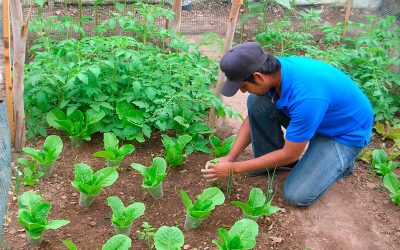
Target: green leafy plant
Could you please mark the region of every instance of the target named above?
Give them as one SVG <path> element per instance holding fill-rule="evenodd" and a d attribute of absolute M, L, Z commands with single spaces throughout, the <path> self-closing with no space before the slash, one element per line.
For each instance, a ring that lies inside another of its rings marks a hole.
<path fill-rule="evenodd" d="M 250 192 L 249 197 L 247 202 L 236 201 L 232 201 L 231 204 L 239 207 L 242 209 L 244 218 L 252 219 L 256 221 L 261 216 L 268 216 L 277 212 L 281 209 L 280 208 L 272 205 L 272 200 L 273 196 L 268 197 L 269 195 L 266 196 L 261 189 L 257 188 L 252 188 Z"/>
<path fill-rule="evenodd" d="M 182 135 L 177 138 L 176 141 L 167 135 L 163 134 L 162 137 L 162 142 L 164 146 L 165 150 L 166 162 L 167 160 L 168 165 L 172 167 L 176 167 L 182 165 L 185 155 L 183 151 L 185 147 L 192 139 L 192 137 L 188 135 Z"/>
<path fill-rule="evenodd" d="M 142 187 L 148 190 L 152 197 L 156 199 L 163 197 L 163 188 L 162 183 L 166 176 L 166 162 L 163 158 L 159 157 L 155 157 L 153 160 L 152 165 L 148 168 L 140 164 L 136 163 L 131 163 L 131 167 L 137 171 L 142 175 L 143 179 Z"/>
<path fill-rule="evenodd" d="M 237 136 L 233 135 L 229 137 L 222 141 L 221 139 L 216 136 L 210 136 L 209 139 L 212 147 L 214 151 L 214 156 L 217 158 L 225 156 L 228 154 L 233 146 Z"/>
<path fill-rule="evenodd" d="M 107 242 L 102 246 L 102 250 L 129 250 L 131 247 L 132 240 L 128 236 L 120 234 L 112 236 L 109 240 L 108 238 Z"/>
<path fill-rule="evenodd" d="M 43 232 L 46 230 L 57 229 L 71 222 L 67 220 L 47 220 L 49 214 L 51 209 L 51 204 L 43 201 L 42 197 L 30 191 L 28 191 L 21 195 L 18 199 L 18 223 L 23 226 L 26 232 L 28 238 L 28 242 L 33 246 L 40 246 L 43 239 Z"/>
<path fill-rule="evenodd" d="M 198 227 L 203 220 L 208 217 L 215 208 L 215 206 L 223 204 L 225 200 L 225 197 L 223 193 L 219 188 L 215 187 L 210 187 L 203 190 L 203 191 L 194 203 L 193 203 L 188 195 L 185 191 L 181 189 L 180 191 L 183 202 L 187 208 L 187 212 L 185 224 L 185 229 L 192 229 Z"/>
<path fill-rule="evenodd" d="M 384 139 L 390 139 L 394 140 L 397 145 L 400 145 L 400 123 L 392 127 L 393 126 L 388 125 L 385 127 L 386 126 L 382 123 L 377 122 L 374 127 L 377 133 L 379 133 L 383 138 Z"/>
<path fill-rule="evenodd" d="M 79 205 L 85 207 L 90 206 L 94 198 L 99 194 L 103 187 L 110 186 L 118 179 L 118 174 L 117 170 L 113 167 L 105 167 L 94 173 L 90 166 L 83 163 L 75 164 L 75 179 L 71 183 L 73 187 L 80 191 L 80 196 Z"/>
<path fill-rule="evenodd" d="M 184 244 L 184 236 L 182 232 L 179 228 L 175 227 L 161 226 L 157 231 L 154 236 L 155 248 L 158 250 L 177 250 L 181 249 Z"/>
<path fill-rule="evenodd" d="M 223 228 L 218 228 L 218 233 L 221 241 L 213 240 L 212 242 L 217 245 L 218 249 L 223 250 L 231 250 L 236 249 L 245 250 L 254 248 L 256 245 L 256 238 L 258 234 L 258 224 L 252 220 L 246 219 L 241 219 L 235 223 L 229 231 Z"/>
<path fill-rule="evenodd" d="M 22 150 L 24 152 L 28 155 L 38 163 L 38 167 L 42 170 L 45 176 L 49 176 L 52 172 L 54 162 L 58 159 L 61 152 L 63 148 L 63 144 L 61 138 L 56 135 L 51 135 L 46 138 L 44 143 L 43 150 L 37 150 L 33 148 L 29 147 L 23 147 Z"/>
<path fill-rule="evenodd" d="M 23 181 L 25 185 L 29 186 L 33 186 L 37 184 L 42 176 L 44 175 L 43 172 L 38 171 L 36 161 L 30 161 L 24 158 L 20 158 L 16 161 L 21 165 L 26 167 L 23 170 Z"/>
<path fill-rule="evenodd" d="M 143 231 L 137 230 L 136 233 L 137 237 L 141 240 L 144 240 L 146 244 L 148 250 L 150 250 L 154 248 L 154 241 L 155 231 L 156 229 L 151 226 L 147 221 L 145 221 L 142 223 L 142 227 Z"/>
<path fill-rule="evenodd" d="M 131 227 L 133 221 L 139 217 L 144 214 L 145 209 L 145 205 L 140 202 L 136 202 L 131 204 L 125 208 L 124 204 L 119 198 L 115 196 L 107 197 L 107 203 L 112 208 L 113 214 L 111 220 L 115 228 L 117 234 L 124 234 L 128 236 L 130 235 Z"/>
<path fill-rule="evenodd" d="M 379 149 L 375 149 L 373 152 L 373 158 L 372 162 L 373 166 L 373 170 L 380 176 L 384 176 L 392 172 L 397 166 L 398 168 L 399 163 L 397 162 L 390 161 L 388 156 L 386 152 L 383 150 Z"/>
<path fill-rule="evenodd" d="M 393 203 L 397 205 L 400 205 L 400 182 L 396 175 L 394 173 L 390 173 L 386 175 L 385 175 L 383 179 L 383 183 L 385 187 L 390 193 L 390 197 Z"/>
<path fill-rule="evenodd" d="M 52 109 L 47 115 L 47 121 L 49 125 L 57 129 L 66 131 L 71 140 L 71 143 L 76 147 L 81 147 L 83 140 L 90 141 L 92 134 L 100 130 L 101 126 L 100 120 L 106 115 L 102 110 L 97 111 L 90 109 L 84 113 L 80 110 L 76 110 L 70 113 L 71 114 L 66 114 L 62 111 L 58 109 Z"/>
<path fill-rule="evenodd" d="M 134 145 L 130 144 L 126 144 L 120 147 L 119 146 L 119 141 L 114 133 L 106 133 L 105 132 L 103 142 L 104 140 L 104 151 L 100 151 L 93 154 L 94 157 L 99 157 L 107 159 L 107 166 L 110 167 L 116 167 L 120 165 L 120 163 L 124 157 L 132 153 L 135 149 Z"/>

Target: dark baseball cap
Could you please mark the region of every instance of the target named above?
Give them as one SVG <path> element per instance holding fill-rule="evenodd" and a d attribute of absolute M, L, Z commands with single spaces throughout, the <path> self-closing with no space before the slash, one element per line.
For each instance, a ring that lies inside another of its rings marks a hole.
<path fill-rule="evenodd" d="M 220 66 L 221 70 L 226 74 L 227 80 L 224 84 L 221 89 L 221 94 L 225 96 L 230 97 L 236 94 L 239 89 L 242 82 L 253 73 L 260 69 L 261 67 L 267 59 L 267 56 L 261 47 L 259 43 L 255 42 L 246 42 L 248 43 L 243 43 L 236 46 L 227 52 L 223 57 L 220 62 Z"/>

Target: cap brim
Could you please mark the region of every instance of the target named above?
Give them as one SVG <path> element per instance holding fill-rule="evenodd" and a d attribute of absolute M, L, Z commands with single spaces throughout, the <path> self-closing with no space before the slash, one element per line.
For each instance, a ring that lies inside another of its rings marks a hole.
<path fill-rule="evenodd" d="M 227 97 L 231 97 L 236 94 L 240 87 L 240 83 L 241 85 L 242 81 L 235 81 L 227 80 L 222 87 L 220 91 L 221 94 Z"/>

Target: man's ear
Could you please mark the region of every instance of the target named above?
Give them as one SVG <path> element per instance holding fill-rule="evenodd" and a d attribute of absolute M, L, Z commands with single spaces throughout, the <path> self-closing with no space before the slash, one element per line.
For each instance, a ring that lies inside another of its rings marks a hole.
<path fill-rule="evenodd" d="M 264 77 L 262 73 L 258 72 L 254 72 L 253 74 L 253 78 L 256 79 L 257 79 L 262 82 L 263 80 L 264 82 Z"/>

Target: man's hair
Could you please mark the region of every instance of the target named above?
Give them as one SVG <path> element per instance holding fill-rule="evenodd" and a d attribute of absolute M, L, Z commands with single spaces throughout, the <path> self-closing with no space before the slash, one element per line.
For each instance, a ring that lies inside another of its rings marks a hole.
<path fill-rule="evenodd" d="M 257 70 L 255 72 L 257 72 L 268 75 L 272 75 L 279 71 L 281 69 L 281 65 L 279 61 L 272 55 L 266 52 L 267 59 L 266 60 L 262 66 Z M 255 83 L 255 81 L 253 75 L 254 71 L 253 73 L 245 79 L 242 81 L 246 81 L 251 83 Z"/>

